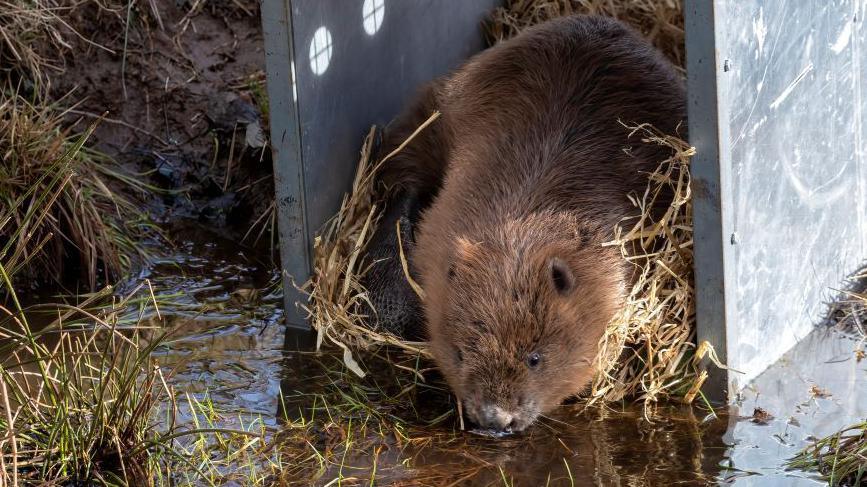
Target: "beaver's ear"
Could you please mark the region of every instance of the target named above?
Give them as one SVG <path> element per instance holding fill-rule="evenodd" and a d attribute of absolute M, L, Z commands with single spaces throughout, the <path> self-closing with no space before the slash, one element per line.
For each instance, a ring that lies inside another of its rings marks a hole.
<path fill-rule="evenodd" d="M 471 260 L 479 255 L 479 244 L 473 242 L 462 236 L 456 238 L 456 260 L 465 261 Z"/>
<path fill-rule="evenodd" d="M 465 262 L 475 258 L 479 253 L 478 244 L 472 242 L 464 237 L 460 236 L 455 239 L 455 252 L 454 257 L 449 264 L 448 277 L 450 280 L 454 278 L 456 272 L 457 266 L 459 262 Z"/>
<path fill-rule="evenodd" d="M 558 293 L 562 295 L 568 294 L 575 287 L 575 278 L 572 270 L 566 261 L 555 257 L 549 262 L 549 275 L 553 286 Z"/>

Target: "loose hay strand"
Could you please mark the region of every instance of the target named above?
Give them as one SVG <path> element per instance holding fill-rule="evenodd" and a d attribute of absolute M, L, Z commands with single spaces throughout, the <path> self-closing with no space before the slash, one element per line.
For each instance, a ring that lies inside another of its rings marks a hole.
<path fill-rule="evenodd" d="M 382 204 L 377 204 L 374 184 L 378 170 L 403 149 L 419 134 L 439 117 L 439 112 L 435 112 L 423 123 L 399 146 L 376 163 L 373 159 L 373 147 L 376 135 L 375 127 L 371 128 L 363 144 L 359 163 L 351 192 L 344 197 L 341 208 L 315 240 L 314 249 L 313 277 L 300 288 L 308 295 L 308 302 L 304 307 L 313 326 L 317 331 L 317 346 L 327 341 L 343 349 L 346 366 L 361 377 L 364 373 L 352 356 L 352 349 L 368 349 L 374 346 L 385 345 L 395 346 L 411 354 L 428 356 L 425 344 L 401 340 L 396 336 L 373 329 L 368 324 L 368 317 L 362 310 L 373 309 L 366 291 L 360 282 L 370 267 L 361 254 L 369 239 L 375 233 L 382 211 Z M 418 292 L 422 291 L 420 287 L 414 288 Z"/>
<path fill-rule="evenodd" d="M 396 220 L 396 232 L 400 254 L 400 259 L 404 275 L 412 288 L 420 300 L 424 301 L 425 297 L 425 293 L 421 287 L 412 277 L 409 271 L 408 261 L 404 251 L 400 226 L 400 220 Z"/>
<path fill-rule="evenodd" d="M 600 351 L 594 363 L 597 371 L 590 395 L 590 403 L 597 401 L 618 401 L 631 396 L 642 399 L 647 407 L 661 398 L 682 390 L 684 400 L 690 401 L 698 391 L 694 384 L 699 378 L 697 365 L 687 360 L 695 348 L 691 194 L 689 190 L 689 160 L 696 151 L 685 142 L 673 136 L 662 134 L 648 125 L 629 126 L 630 136 L 641 135 L 642 142 L 663 145 L 673 150 L 671 157 L 660 163 L 656 171 L 648 176 L 648 186 L 641 198 L 633 198 L 633 202 L 640 213 L 631 228 L 625 226 L 627 219 L 615 230 L 615 238 L 607 244 L 619 247 L 624 258 L 637 267 L 638 278 L 628 293 L 625 306 L 609 326 L 600 343 Z M 668 210 L 656 220 L 651 210 L 658 196 L 667 185 L 674 197 Z"/>

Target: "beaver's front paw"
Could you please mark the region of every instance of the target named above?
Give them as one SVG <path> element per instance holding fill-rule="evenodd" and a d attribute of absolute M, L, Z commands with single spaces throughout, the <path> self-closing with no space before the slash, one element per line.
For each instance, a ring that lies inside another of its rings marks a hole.
<path fill-rule="evenodd" d="M 411 257 L 415 242 L 413 232 L 414 225 L 417 218 L 416 197 L 403 195 L 392 200 L 380 222 L 378 228 L 367 247 L 367 261 L 370 265 L 370 269 L 362 280 L 362 284 L 367 290 L 370 303 L 374 308 L 370 312 L 370 323 L 378 329 L 392 333 L 404 339 L 421 339 L 423 318 L 420 301 L 407 280 L 401 261 L 400 245 L 402 242 L 404 254 L 411 264 Z M 397 237 L 397 225 L 400 221 L 400 243 Z"/>

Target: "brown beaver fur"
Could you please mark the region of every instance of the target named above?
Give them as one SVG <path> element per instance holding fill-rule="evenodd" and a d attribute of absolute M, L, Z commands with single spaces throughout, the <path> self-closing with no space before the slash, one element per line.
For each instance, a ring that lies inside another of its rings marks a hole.
<path fill-rule="evenodd" d="M 675 133 L 685 117 L 685 93 L 681 79 L 669 62 L 639 35 L 616 20 L 600 17 L 574 16 L 545 23 L 477 55 L 450 76 L 431 84 L 389 132 L 385 147 L 397 145 L 436 108 L 443 115 L 389 164 L 381 177 L 394 196 L 389 205 L 410 200 L 419 217 L 410 244 L 412 270 L 427 295 L 421 306 L 433 357 L 472 421 L 481 427 L 517 432 L 588 385 L 593 373 L 592 364 L 604 329 L 622 304 L 631 273 L 616 248 L 603 246 L 620 220 L 636 212 L 627 195 L 645 191 L 647 176 L 667 154 L 656 146 L 630 140 L 621 122 L 650 123 L 663 132 Z M 385 221 L 381 231 L 394 233 L 394 221 Z"/>

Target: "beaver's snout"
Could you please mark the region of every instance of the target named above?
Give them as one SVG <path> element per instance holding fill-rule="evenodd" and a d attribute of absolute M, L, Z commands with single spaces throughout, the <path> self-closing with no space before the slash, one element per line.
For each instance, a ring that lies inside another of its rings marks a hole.
<path fill-rule="evenodd" d="M 478 419 L 479 425 L 484 428 L 505 432 L 512 432 L 517 425 L 515 415 L 504 410 L 498 406 L 491 404 L 483 404 L 479 409 Z"/>
<path fill-rule="evenodd" d="M 532 422 L 533 418 L 525 418 L 519 413 L 506 410 L 492 403 L 483 403 L 474 408 L 468 403 L 467 408 L 468 417 L 472 423 L 482 430 L 497 435 L 516 433 L 524 430 Z"/>

